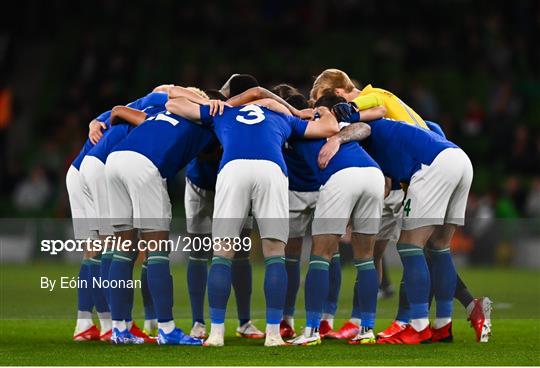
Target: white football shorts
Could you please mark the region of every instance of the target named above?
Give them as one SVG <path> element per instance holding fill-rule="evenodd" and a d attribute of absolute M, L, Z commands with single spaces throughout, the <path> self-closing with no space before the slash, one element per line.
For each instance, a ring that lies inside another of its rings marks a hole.
<path fill-rule="evenodd" d="M 391 190 L 389 195 L 384 200 L 379 233 L 377 235 L 377 240 L 382 240 L 397 241 L 399 237 L 401 229 L 401 222 L 404 193 L 402 189 Z"/>
<path fill-rule="evenodd" d="M 220 238 L 232 238 L 239 237 L 250 210 L 258 225 L 261 238 L 277 239 L 286 242 L 288 238 L 288 213 L 289 209 L 288 196 L 288 179 L 276 163 L 265 160 L 239 159 L 228 162 L 220 171 L 217 178 L 212 231 L 212 236 Z"/>
<path fill-rule="evenodd" d="M 107 160 L 105 169 L 107 182 L 111 217 L 111 222 L 115 231 L 125 231 L 133 228 L 137 228 L 144 232 L 165 231 L 170 230 L 171 212 L 171 205 L 168 193 L 166 180 L 161 175 L 159 171 L 149 159 L 140 153 L 129 151 L 117 151 L 110 154 Z"/>
<path fill-rule="evenodd" d="M 403 208 L 403 218 L 402 229 L 409 230 L 430 225 L 441 225 L 445 223 L 463 225 L 468 196 L 473 177 L 473 168 L 470 160 L 463 150 L 456 148 L 448 148 L 439 153 L 431 165 L 425 165 L 412 176 L 405 198 Z"/>
<path fill-rule="evenodd" d="M 97 229 L 102 236 L 113 235 L 113 229 L 111 224 L 108 192 L 105 171 L 105 164 L 96 157 L 87 155 L 83 160 L 81 164 L 80 171 L 82 181 L 83 191 L 85 198 L 85 205 L 93 207 L 97 217 L 96 221 L 97 225 Z"/>
<path fill-rule="evenodd" d="M 381 213 L 383 204 L 385 179 L 381 171 L 374 167 L 349 167 L 341 170 L 333 174 L 321 189 L 316 206 L 312 229 L 312 235 L 332 234 L 341 235 L 345 234 L 347 225 L 351 218 L 352 232 L 364 234 L 377 234 L 379 230 Z"/>
<path fill-rule="evenodd" d="M 83 192 L 80 172 L 73 166 L 70 167 L 66 175 L 66 184 L 70 205 L 75 239 L 98 239 L 97 226 L 95 223 L 96 216 L 95 212 L 88 213 Z"/>
<path fill-rule="evenodd" d="M 293 191 L 289 189 L 289 238 L 293 238 L 304 237 L 311 222 L 312 222 L 318 197 L 319 197 L 319 191 L 307 192 Z"/>

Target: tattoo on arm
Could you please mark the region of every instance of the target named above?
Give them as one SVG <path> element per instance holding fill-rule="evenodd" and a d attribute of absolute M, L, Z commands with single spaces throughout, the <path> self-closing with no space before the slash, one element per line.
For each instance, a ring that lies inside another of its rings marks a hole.
<path fill-rule="evenodd" d="M 340 143 L 347 143 L 353 141 L 359 141 L 363 140 L 369 136 L 371 132 L 371 129 L 369 125 L 364 123 L 355 123 L 343 128 L 337 135 L 337 139 L 338 137 Z"/>

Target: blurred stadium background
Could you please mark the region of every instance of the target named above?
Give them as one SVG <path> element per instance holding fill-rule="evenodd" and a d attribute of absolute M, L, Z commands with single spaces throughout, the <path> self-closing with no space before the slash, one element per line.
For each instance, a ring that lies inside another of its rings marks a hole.
<path fill-rule="evenodd" d="M 0 31 L 0 201 L 2 260 L 6 262 L 44 257 L 37 249 L 39 238 L 68 237 L 70 229 L 68 200 L 64 182 L 67 169 L 86 138 L 89 121 L 101 112 L 145 94 L 159 83 L 171 83 L 209 88 L 219 87 L 231 73 L 251 73 L 265 86 L 288 81 L 308 93 L 314 76 L 326 67 L 337 67 L 346 71 L 362 85 L 370 83 L 394 92 L 426 118 L 440 123 L 449 138 L 465 149 L 475 165 L 475 178 L 468 209 L 469 225 L 458 234 L 452 248 L 462 263 L 540 268 L 540 47 L 540 6 L 538 1 L 416 1 L 398 5 L 388 2 L 302 0 L 258 1 L 235 0 L 221 3 L 186 1 L 129 2 L 115 1 L 79 2 L 24 0 L 5 5 Z M 182 232 L 184 178 L 180 174 L 169 186 L 174 209 L 176 230 Z"/>

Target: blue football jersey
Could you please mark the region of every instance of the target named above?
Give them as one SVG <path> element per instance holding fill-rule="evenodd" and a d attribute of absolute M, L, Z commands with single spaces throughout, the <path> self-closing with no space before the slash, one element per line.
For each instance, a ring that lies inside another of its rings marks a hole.
<path fill-rule="evenodd" d="M 425 120 L 425 122 L 430 130 L 435 133 L 439 135 L 444 138 L 446 138 L 446 136 L 443 131 L 439 124 L 429 121 Z"/>
<path fill-rule="evenodd" d="M 128 123 L 120 123 L 110 127 L 110 128 L 105 131 L 103 136 L 100 140 L 87 154 L 89 156 L 93 156 L 105 163 L 108 156 L 117 144 L 127 137 L 127 136 L 135 126 Z M 148 116 L 154 115 L 164 110 L 164 105 L 159 106 L 153 106 L 142 109 Z"/>
<path fill-rule="evenodd" d="M 77 156 L 72 163 L 72 167 L 73 165 L 78 171 L 80 168 L 80 166 L 83 160 L 86 155 L 94 146 L 94 144 L 89 140 L 91 139 L 86 139 L 86 140 L 81 149 L 81 150 Z"/>
<path fill-rule="evenodd" d="M 319 177 L 321 185 L 324 185 L 333 174 L 341 170 L 352 167 L 373 167 L 380 168 L 375 161 L 357 142 L 350 142 L 341 145 L 339 150 L 330 161 L 325 169 L 321 170 L 318 165 L 318 156 L 321 149 L 327 140 L 325 139 L 316 139 L 314 140 L 307 139 L 303 140 L 298 140 L 294 142 L 296 151 L 304 158 L 310 167 Z"/>
<path fill-rule="evenodd" d="M 215 137 L 203 151 L 212 154 L 216 153 L 216 159 L 205 158 L 197 157 L 188 164 L 186 168 L 186 177 L 194 184 L 200 188 L 211 191 L 215 191 L 218 171 L 219 167 L 220 157 L 216 152 L 219 148 L 219 143 Z"/>
<path fill-rule="evenodd" d="M 301 152 L 298 152 L 296 148 L 299 147 L 295 139 L 288 141 L 283 148 L 283 153 L 288 172 L 289 182 L 289 190 L 301 192 L 307 192 L 318 191 L 321 185 L 321 181 L 319 175 L 319 170 L 314 171 L 303 156 Z"/>
<path fill-rule="evenodd" d="M 156 106 L 164 106 L 168 99 L 168 95 L 165 93 L 157 92 L 153 92 L 126 105 L 135 109 L 142 110 L 149 107 Z M 104 142 L 102 147 L 99 148 L 100 152 L 96 152 L 95 156 L 99 158 L 104 162 L 105 162 L 107 156 L 103 156 L 105 150 L 107 155 L 110 153 L 110 149 L 120 141 L 118 139 L 119 135 L 123 139 L 127 134 L 131 128 L 123 126 L 125 127 L 115 129 L 116 131 L 110 139 L 114 143 Z M 78 155 L 75 159 L 72 164 L 78 171 L 83 159 L 95 146 L 89 139 L 87 139 Z M 113 127 L 110 126 L 110 121 L 111 109 L 99 115 L 95 120 L 105 123 L 107 128 L 103 133 L 104 135 L 98 144 L 108 135 Z"/>
<path fill-rule="evenodd" d="M 370 155 L 375 159 L 380 166 L 385 176 L 389 177 L 394 181 L 408 183 L 414 173 L 420 169 L 422 164 L 430 165 L 438 154 L 442 151 L 448 148 L 458 148 L 455 144 L 447 140 L 434 132 L 430 131 L 397 121 L 388 119 L 380 119 L 368 123 L 371 127 L 371 136 L 361 143 Z"/>
<path fill-rule="evenodd" d="M 286 176 L 287 169 L 281 148 L 289 137 L 302 137 L 307 127 L 307 122 L 299 118 L 279 113 L 258 105 L 252 104 L 243 106 L 230 108 L 226 107 L 222 115 L 210 116 L 208 105 L 201 105 L 200 109 L 202 124 L 212 126 L 223 148 L 223 155 L 220 163 L 219 170 L 230 161 L 240 159 L 268 160 L 277 164 Z"/>
<path fill-rule="evenodd" d="M 163 178 L 170 179 L 174 177 L 178 171 L 185 167 L 192 160 L 211 142 L 214 137 L 212 130 L 204 126 L 199 125 L 179 116 L 165 110 L 151 117 L 129 133 L 125 139 L 115 146 L 112 152 L 121 151 L 130 151 L 137 152 L 145 156 L 156 166 Z"/>

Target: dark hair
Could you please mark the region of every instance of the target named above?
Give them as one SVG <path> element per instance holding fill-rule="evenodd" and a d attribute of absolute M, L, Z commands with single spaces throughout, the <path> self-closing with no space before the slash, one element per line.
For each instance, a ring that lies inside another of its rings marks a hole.
<path fill-rule="evenodd" d="M 285 100 L 296 109 L 301 110 L 308 108 L 309 106 L 308 100 L 303 95 L 298 93 L 299 94 L 293 94 L 291 95 L 287 98 Z"/>
<path fill-rule="evenodd" d="M 231 78 L 229 85 L 229 89 L 230 91 L 229 96 L 232 97 L 242 93 L 251 88 L 259 86 L 257 79 L 253 76 L 249 74 L 239 74 Z"/>
<path fill-rule="evenodd" d="M 225 101 L 228 99 L 218 90 L 216 89 L 208 89 L 210 90 L 206 90 L 205 92 L 210 99 Z"/>
<path fill-rule="evenodd" d="M 314 107 L 324 106 L 330 109 L 335 105 L 342 102 L 346 102 L 346 99 L 332 92 L 325 92 L 315 103 Z"/>
<path fill-rule="evenodd" d="M 298 89 L 288 84 L 283 83 L 275 86 L 271 89 L 272 92 L 284 99 L 286 99 L 293 95 L 297 95 L 301 94 L 298 90 Z"/>

